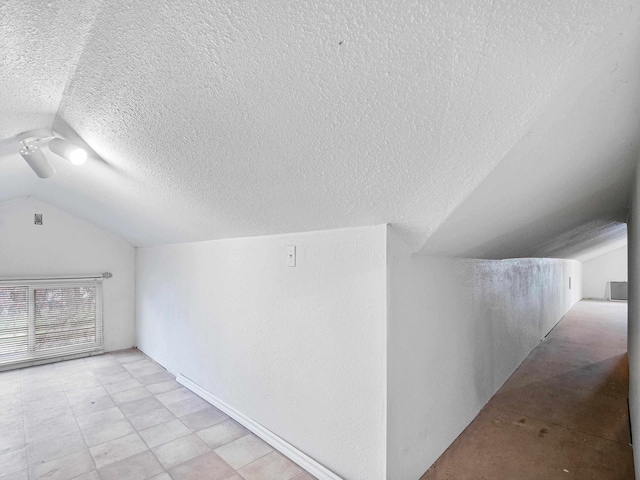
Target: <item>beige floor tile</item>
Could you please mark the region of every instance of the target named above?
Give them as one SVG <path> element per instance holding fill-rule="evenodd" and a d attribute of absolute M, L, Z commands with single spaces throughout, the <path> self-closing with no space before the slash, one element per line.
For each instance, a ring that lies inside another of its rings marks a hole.
<path fill-rule="evenodd" d="M 154 394 L 159 394 L 182 388 L 182 385 L 172 379 L 163 382 L 151 384 L 146 386 L 149 391 Z"/>
<path fill-rule="evenodd" d="M 81 390 L 74 392 L 67 392 L 66 394 L 69 402 L 72 404 L 80 402 L 84 400 L 88 400 L 95 399 L 109 394 L 102 385 L 98 385 L 93 387 Z"/>
<path fill-rule="evenodd" d="M 69 370 L 78 369 L 82 369 L 87 368 L 84 358 L 79 358 L 75 359 L 60 361 L 53 364 L 58 372 Z"/>
<path fill-rule="evenodd" d="M 86 399 L 76 402 L 78 403 L 71 404 L 71 408 L 74 414 L 74 415 L 78 416 L 86 414 L 93 413 L 117 406 L 115 404 L 109 395 L 108 395 L 94 399 Z"/>
<path fill-rule="evenodd" d="M 147 385 L 160 383 L 174 379 L 174 377 L 170 374 L 165 371 L 161 371 L 159 372 L 150 374 L 138 377 L 137 380 L 142 384 L 146 386 Z"/>
<path fill-rule="evenodd" d="M 156 365 L 152 365 L 141 368 L 130 369 L 128 372 L 136 378 L 146 376 L 157 373 L 161 373 L 165 370 L 161 367 Z"/>
<path fill-rule="evenodd" d="M 85 364 L 92 370 L 118 364 L 116 359 L 109 355 L 100 355 L 98 356 L 85 358 Z"/>
<path fill-rule="evenodd" d="M 11 401 L 17 398 L 19 399 L 22 390 L 21 385 L 19 379 L 17 381 L 15 377 L 9 377 L 5 380 L 0 382 L 0 405 L 3 405 L 5 401 L 9 400 Z"/>
<path fill-rule="evenodd" d="M 63 415 L 65 416 L 50 418 L 33 428 L 25 429 L 26 442 L 30 443 L 39 440 L 54 438 L 62 435 L 79 431 L 78 425 L 73 415 Z"/>
<path fill-rule="evenodd" d="M 147 447 L 138 434 L 135 433 L 95 446 L 89 449 L 94 460 L 96 467 L 99 469 L 107 465 L 129 457 L 141 452 L 147 450 Z"/>
<path fill-rule="evenodd" d="M 19 370 L 6 370 L 8 371 L 4 371 L 0 372 L 0 385 L 4 382 L 12 382 L 19 381 L 21 376 L 21 371 Z"/>
<path fill-rule="evenodd" d="M 92 471 L 92 472 L 87 473 L 78 477 L 76 477 L 72 480 L 99 480 L 99 477 L 97 472 L 96 471 Z"/>
<path fill-rule="evenodd" d="M 6 395 L 14 395 L 21 392 L 21 383 L 19 374 L 7 376 L 6 373 L 8 372 L 0 372 L 0 392 L 2 392 L 0 395 L 0 399 Z"/>
<path fill-rule="evenodd" d="M 104 383 L 105 389 L 112 395 L 125 391 L 141 387 L 142 385 L 139 381 L 134 378 L 130 376 L 127 378 L 111 383 Z"/>
<path fill-rule="evenodd" d="M 21 406 L 18 406 L 19 410 L 5 410 L 0 407 L 0 412 L 2 412 L 0 415 L 0 432 L 5 433 L 8 431 L 7 425 L 15 425 L 15 427 L 12 427 L 12 431 L 15 431 L 15 428 L 24 428 L 23 413 Z M 0 435 L 0 443 L 2 443 L 2 435 Z"/>
<path fill-rule="evenodd" d="M 94 399 L 85 399 L 71 404 L 71 409 L 76 416 L 84 415 L 88 413 L 94 413 L 109 408 L 117 406 L 113 401 L 109 395 L 104 395 L 106 396 Z"/>
<path fill-rule="evenodd" d="M 31 480 L 63 480 L 74 479 L 79 476 L 94 470 L 94 464 L 88 451 L 85 450 L 80 452 L 75 453 L 41 464 L 30 467 L 29 474 Z"/>
<path fill-rule="evenodd" d="M 238 473 L 246 480 L 289 480 L 293 478 L 297 475 L 302 472 L 301 468 L 277 452 L 275 451 L 263 457 L 238 470 Z"/>
<path fill-rule="evenodd" d="M 0 455 L 0 471 L 4 474 L 9 474 L 19 472 L 27 468 L 27 462 L 26 451 L 23 447 L 22 449 L 11 451 Z"/>
<path fill-rule="evenodd" d="M 162 403 L 166 406 L 167 405 L 186 400 L 196 397 L 196 395 L 185 387 L 181 387 L 181 388 L 160 394 L 156 394 L 156 398 Z"/>
<path fill-rule="evenodd" d="M 20 384 L 23 392 L 40 389 L 46 387 L 54 388 L 55 387 L 61 385 L 61 383 L 54 368 L 53 370 L 47 373 L 40 375 L 26 375 L 21 378 Z"/>
<path fill-rule="evenodd" d="M 83 433 L 87 446 L 92 447 L 136 432 L 131 425 L 126 419 L 119 420 L 99 425 L 85 429 L 82 433 Z"/>
<path fill-rule="evenodd" d="M 181 480 L 188 479 L 245 480 L 234 467 L 246 473 L 248 479 L 315 480 L 284 457 L 276 456 L 271 447 L 251 434 L 223 413 L 178 383 L 172 375 L 135 349 L 113 355 L 107 354 L 76 361 L 13 372 L 9 375 L 0 372 L 0 459 L 12 460 L 11 456 L 1 456 L 22 449 L 26 468 L 5 475 L 0 461 L 0 480 L 32 480 L 42 478 L 48 480 L 102 480 L 111 479 L 134 480 Z M 22 402 L 23 390 L 28 401 Z"/>
<path fill-rule="evenodd" d="M 197 435 L 210 447 L 214 449 L 226 444 L 239 438 L 245 436 L 248 432 L 233 420 L 227 420 L 197 432 Z"/>
<path fill-rule="evenodd" d="M 0 480 L 29 480 L 28 471 L 29 470 L 23 470 L 23 471 L 5 475 L 0 475 Z"/>
<path fill-rule="evenodd" d="M 161 408 L 162 404 L 154 397 L 149 397 L 138 400 L 120 405 L 120 408 L 125 415 L 129 416 L 136 415 L 156 409 Z"/>
<path fill-rule="evenodd" d="M 125 372 L 127 371 L 119 364 L 113 364 L 105 367 L 97 368 L 93 370 L 93 374 L 99 378 L 103 378 L 108 377 Z"/>
<path fill-rule="evenodd" d="M 42 400 L 51 398 L 55 395 L 61 398 L 65 395 L 65 391 L 62 384 L 58 384 L 50 387 L 45 387 L 22 392 L 22 402 L 24 403 Z"/>
<path fill-rule="evenodd" d="M 211 406 L 204 409 L 181 417 L 181 421 L 190 429 L 195 432 L 219 423 L 229 419 L 229 417 L 214 407 Z"/>
<path fill-rule="evenodd" d="M 75 364 L 76 360 L 70 360 L 72 361 L 54 363 L 56 370 L 61 381 L 72 376 L 77 374 L 81 374 L 85 372 L 91 372 L 91 370 L 84 360 L 80 359 Z"/>
<path fill-rule="evenodd" d="M 27 382 L 21 382 L 21 393 L 25 394 L 40 390 L 43 388 L 49 388 L 53 391 L 59 390 L 59 388 L 63 386 L 57 378 L 50 379 L 46 378 L 41 379 L 34 379 Z"/>
<path fill-rule="evenodd" d="M 313 476 L 307 472 L 302 472 L 302 473 L 293 478 L 292 480 L 317 480 L 316 477 Z"/>
<path fill-rule="evenodd" d="M 131 353 L 133 354 L 117 356 L 117 361 L 122 365 L 124 365 L 128 363 L 132 363 L 142 361 L 147 359 L 147 357 L 140 353 Z"/>
<path fill-rule="evenodd" d="M 134 362 L 128 362 L 122 365 L 127 371 L 138 370 L 150 367 L 153 367 L 159 369 L 163 368 L 156 363 L 146 357 L 142 359 Z"/>
<path fill-rule="evenodd" d="M 55 372 L 55 369 L 50 373 L 46 373 L 42 375 L 33 375 L 27 376 L 21 379 L 21 387 L 23 392 L 40 389 L 44 387 L 48 387 L 53 388 L 61 384 L 60 381 Z"/>
<path fill-rule="evenodd" d="M 167 408 L 177 417 L 181 417 L 186 415 L 192 413 L 199 411 L 211 406 L 208 402 L 198 397 L 194 397 L 174 403 L 167 405 Z"/>
<path fill-rule="evenodd" d="M 47 382 L 52 383 L 58 380 L 54 363 L 48 365 L 42 365 L 20 369 L 21 375 L 20 380 L 22 385 L 30 384 L 28 383 Z"/>
<path fill-rule="evenodd" d="M 245 480 L 236 473 L 234 473 L 229 476 L 224 478 L 223 480 Z"/>
<path fill-rule="evenodd" d="M 204 454 L 169 469 L 169 473 L 174 480 L 221 480 L 226 478 L 233 473 L 233 469 L 221 458 L 213 452 L 209 452 Z"/>
<path fill-rule="evenodd" d="M 109 354 L 113 357 L 117 359 L 128 356 L 137 355 L 143 355 L 142 352 L 135 347 L 132 347 L 124 349 L 110 352 Z"/>
<path fill-rule="evenodd" d="M 11 394 L 4 397 L 0 403 L 0 408 L 3 413 L 3 418 L 7 418 L 12 417 L 21 416 L 23 412 L 23 406 L 20 394 Z"/>
<path fill-rule="evenodd" d="M 253 434 L 248 434 L 216 449 L 214 451 L 236 470 L 260 458 L 273 451 L 272 447 L 267 444 Z"/>
<path fill-rule="evenodd" d="M 166 371 L 163 367 L 148 359 L 135 362 L 131 362 L 123 364 L 123 367 L 133 375 L 137 377 L 142 376 L 150 375 L 151 374 L 164 372 Z"/>
<path fill-rule="evenodd" d="M 58 370 L 58 378 L 61 385 L 65 386 L 71 384 L 79 384 L 83 382 L 90 382 L 97 379 L 86 365 L 83 369 L 72 369 Z"/>
<path fill-rule="evenodd" d="M 76 419 L 80 428 L 84 430 L 89 428 L 124 419 L 124 416 L 118 407 L 112 407 L 100 411 L 77 416 Z"/>
<path fill-rule="evenodd" d="M 157 425 L 144 430 L 139 431 L 140 435 L 150 448 L 152 448 L 184 436 L 191 434 L 191 431 L 179 420 L 176 419 L 169 422 Z"/>
<path fill-rule="evenodd" d="M 59 374 L 59 379 L 61 383 L 67 391 L 67 386 L 75 384 L 78 384 L 78 387 L 96 382 L 98 384 L 94 386 L 99 386 L 99 382 L 98 382 L 96 377 L 91 370 L 87 369 L 83 371 L 74 372 L 70 374 L 64 375 Z"/>
<path fill-rule="evenodd" d="M 69 382 L 64 384 L 64 390 L 68 393 L 74 393 L 101 386 L 101 384 L 98 379 L 94 377 L 92 378 L 87 377 L 87 379 L 75 382 Z"/>
<path fill-rule="evenodd" d="M 111 395 L 133 389 L 142 387 L 143 385 L 129 374 L 130 373 L 124 372 L 126 373 L 120 373 L 118 379 L 108 383 L 102 380 L 102 384 L 107 392 Z"/>
<path fill-rule="evenodd" d="M 153 395 L 144 387 L 140 387 L 132 389 L 113 394 L 112 398 L 116 404 L 121 404 L 126 403 L 145 398 L 151 397 Z"/>
<path fill-rule="evenodd" d="M 30 402 L 23 402 L 23 413 L 27 415 L 42 414 L 47 411 L 67 407 L 69 406 L 68 400 L 65 392 L 57 392 L 46 398 Z"/>
<path fill-rule="evenodd" d="M 41 365 L 20 369 L 20 371 L 22 374 L 22 379 L 26 376 L 42 375 L 55 370 L 55 364 L 44 364 L 46 365 Z"/>
<path fill-rule="evenodd" d="M 146 480 L 173 480 L 168 473 L 164 472 L 162 472 L 158 474 L 153 476 Z"/>
<path fill-rule="evenodd" d="M 0 437 L 0 454 L 2 454 L 25 447 L 26 443 L 26 437 L 21 422 L 20 424 L 14 428 L 10 428 L 0 427 L 1 434 Z"/>
<path fill-rule="evenodd" d="M 44 409 L 40 411 L 25 411 L 24 418 L 24 429 L 30 430 L 43 425 L 48 422 L 59 420 L 64 417 L 73 418 L 73 413 L 68 404 L 49 409 Z"/>
<path fill-rule="evenodd" d="M 33 465 L 47 462 L 67 455 L 72 453 L 81 451 L 87 449 L 81 433 L 79 431 L 63 435 L 58 437 L 30 442 L 26 447 L 28 462 L 29 465 Z"/>
<path fill-rule="evenodd" d="M 136 430 L 140 431 L 156 425 L 170 421 L 176 418 L 170 411 L 163 407 L 155 409 L 136 415 L 132 415 L 127 417 Z"/>
<path fill-rule="evenodd" d="M 196 435 L 192 434 L 177 439 L 154 448 L 152 450 L 165 469 L 200 455 L 210 450 Z"/>
<path fill-rule="evenodd" d="M 148 478 L 163 471 L 162 467 L 150 451 L 146 451 L 127 458 L 110 464 L 98 470 L 99 476 L 101 480 L 143 480 Z"/>
<path fill-rule="evenodd" d="M 13 380 L 5 380 L 4 383 L 0 382 L 0 406 L 4 406 L 6 403 L 10 403 L 16 401 L 21 401 L 21 396 L 22 388 L 19 380 L 15 380 L 15 377 L 12 376 Z"/>

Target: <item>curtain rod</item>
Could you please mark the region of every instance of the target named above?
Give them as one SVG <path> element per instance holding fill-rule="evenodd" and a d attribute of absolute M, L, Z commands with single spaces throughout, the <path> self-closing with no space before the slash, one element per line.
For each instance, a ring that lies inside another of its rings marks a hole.
<path fill-rule="evenodd" d="M 103 272 L 103 273 L 96 275 L 79 276 L 67 275 L 61 275 L 53 277 L 34 277 L 12 278 L 0 278 L 0 282 L 10 282 L 33 281 L 40 281 L 63 280 L 88 280 L 92 279 L 96 280 L 101 279 L 107 279 L 112 278 L 113 274 L 109 272 Z"/>

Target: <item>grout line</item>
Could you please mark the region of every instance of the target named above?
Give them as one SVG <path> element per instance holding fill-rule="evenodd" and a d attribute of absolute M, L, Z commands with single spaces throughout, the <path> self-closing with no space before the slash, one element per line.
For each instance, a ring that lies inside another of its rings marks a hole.
<path fill-rule="evenodd" d="M 69 400 L 68 394 L 60 377 L 59 373 L 56 368 L 56 374 L 62 386 L 69 409 L 80 434 L 83 443 L 86 451 L 91 461 L 93 466 L 93 470 L 97 472 L 97 467 L 85 439 L 84 433 L 82 429 L 78 424 L 76 415 L 73 409 Z M 85 366 L 91 371 L 88 365 Z M 87 364 L 86 363 L 83 358 L 83 363 Z M 74 452 L 64 456 L 70 455 Z M 79 476 L 84 475 L 83 473 Z M 59 458 L 64 458 L 63 456 Z"/>
<path fill-rule="evenodd" d="M 25 453 L 26 469 L 27 479 L 30 479 L 30 473 L 28 453 L 26 432 L 25 417 L 24 400 L 22 390 L 22 375 L 21 372 L 18 376 L 19 385 L 20 389 L 19 396 L 20 394 L 20 404 L 22 425 L 23 437 L 23 446 Z"/>

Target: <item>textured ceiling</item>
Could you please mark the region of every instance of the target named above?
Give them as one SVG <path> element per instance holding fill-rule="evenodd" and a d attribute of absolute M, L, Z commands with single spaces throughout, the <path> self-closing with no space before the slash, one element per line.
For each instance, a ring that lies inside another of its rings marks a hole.
<path fill-rule="evenodd" d="M 614 228 L 628 201 L 630 173 L 638 156 L 640 71 L 638 2 L 620 0 L 391 2 L 380 0 L 297 2 L 168 2 L 148 1 L 10 0 L 0 5 L 0 201 L 30 194 L 141 245 L 392 223 L 414 250 L 422 253 L 492 257 L 575 254 L 566 243 L 581 244 L 603 236 L 602 221 Z M 49 180 L 38 179 L 14 150 L 13 135 L 27 129 L 53 127 L 77 132 L 100 157 L 79 169 L 57 162 L 58 173 Z"/>

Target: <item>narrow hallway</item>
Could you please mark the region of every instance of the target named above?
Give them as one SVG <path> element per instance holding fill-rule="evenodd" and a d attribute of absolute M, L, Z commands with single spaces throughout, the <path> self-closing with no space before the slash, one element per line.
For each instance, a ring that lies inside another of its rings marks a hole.
<path fill-rule="evenodd" d="M 582 479 L 622 480 L 634 478 L 628 414 L 627 307 L 626 303 L 583 300 L 574 306 L 538 347 L 527 358 L 483 409 L 476 418 L 423 476 L 420 480 L 461 479 L 519 479 Z"/>

